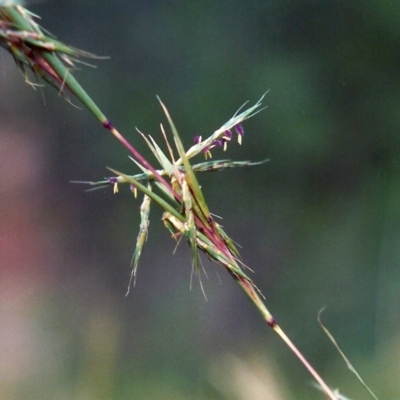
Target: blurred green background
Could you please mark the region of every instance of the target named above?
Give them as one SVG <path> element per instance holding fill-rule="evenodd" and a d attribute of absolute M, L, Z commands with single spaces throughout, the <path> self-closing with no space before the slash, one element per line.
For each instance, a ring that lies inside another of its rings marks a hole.
<path fill-rule="evenodd" d="M 41 24 L 62 41 L 112 59 L 96 62 L 97 69 L 83 67 L 75 75 L 121 132 L 147 155 L 135 126 L 159 139 L 159 123 L 165 121 L 155 95 L 166 103 L 187 147 L 195 134 L 206 136 L 222 125 L 246 99 L 254 103 L 268 88 L 267 109 L 245 123 L 246 136 L 242 147 L 232 143 L 227 156 L 237 160 L 272 159 L 269 163 L 249 169 L 240 169 L 199 176 L 212 212 L 222 216 L 226 230 L 242 247 L 243 260 L 255 271 L 253 278 L 279 323 L 330 385 L 355 400 L 368 398 L 317 323 L 317 312 L 326 305 L 323 320 L 365 380 L 381 399 L 400 399 L 400 131 L 400 3 L 389 1 L 242 0 L 232 1 L 49 1 L 27 5 L 42 18 Z M 34 399 L 316 399 L 325 397 L 312 387 L 311 378 L 297 360 L 266 325 L 230 277 L 218 266 L 204 261 L 209 279 L 203 278 L 207 302 L 196 280 L 190 290 L 191 259 L 189 247 L 182 243 L 173 256 L 175 244 L 160 222 L 161 213 L 153 208 L 149 236 L 139 267 L 136 287 L 125 297 L 139 221 L 139 204 L 126 189 L 114 196 L 110 188 L 86 193 L 83 186 L 70 184 L 69 180 L 97 180 L 109 175 L 106 165 L 130 173 L 138 172 L 124 148 L 85 111 L 70 105 L 48 86 L 34 90 L 25 84 L 10 55 L 0 51 L 0 267 L 0 399 Z M 225 153 L 214 151 L 214 159 L 227 157 Z"/>

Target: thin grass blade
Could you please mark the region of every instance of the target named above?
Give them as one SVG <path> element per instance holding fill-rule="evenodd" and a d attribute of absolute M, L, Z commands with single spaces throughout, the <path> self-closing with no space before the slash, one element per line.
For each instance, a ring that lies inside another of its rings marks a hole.
<path fill-rule="evenodd" d="M 321 315 L 324 310 L 325 309 L 323 309 L 319 311 L 318 316 L 318 321 L 320 325 L 323 330 L 335 347 L 345 362 L 349 370 L 355 375 L 357 379 L 362 385 L 373 399 L 375 400 L 379 400 L 377 397 L 367 385 L 353 366 L 339 346 L 335 339 L 329 331 L 324 325 L 321 320 Z"/>
<path fill-rule="evenodd" d="M 152 142 L 156 152 L 157 158 L 161 166 L 166 172 L 169 176 L 172 176 L 175 172 L 173 164 L 172 164 L 158 145 L 150 135 L 149 137 Z"/>

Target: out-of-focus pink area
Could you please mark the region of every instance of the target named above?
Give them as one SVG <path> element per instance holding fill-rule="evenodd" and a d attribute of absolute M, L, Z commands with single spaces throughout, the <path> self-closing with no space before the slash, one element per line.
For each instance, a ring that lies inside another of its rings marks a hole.
<path fill-rule="evenodd" d="M 45 190 L 44 175 L 46 167 L 46 150 L 41 147 L 37 138 L 42 133 L 33 127 L 29 127 L 29 132 L 19 132 L 14 128 L 2 127 L 0 131 L 0 157 L 2 164 L 2 177 L 0 181 L 1 211 L 0 231 L 1 273 L 10 277 L 14 276 L 24 282 L 24 275 L 32 274 L 31 280 L 36 275 L 39 280 L 43 279 L 42 275 L 48 263 L 40 258 L 48 252 L 43 251 L 47 240 L 56 240 L 55 236 L 47 237 L 41 218 L 46 207 L 46 196 L 41 194 L 41 190 Z"/>
<path fill-rule="evenodd" d="M 36 139 L 45 134 L 34 124 L 29 124 L 27 120 L 12 126 L 2 125 L 0 129 L 0 152 L 1 168 L 0 191 L 0 360 L 0 394 L 4 399 L 4 393 L 31 379 L 42 369 L 50 372 L 54 367 L 55 358 L 49 358 L 46 363 L 45 338 L 40 334 L 35 317 L 40 311 L 42 298 L 53 282 L 53 275 L 57 268 L 56 264 L 60 258 L 62 246 L 56 231 L 49 231 L 44 216 L 49 205 L 48 200 L 42 192 L 45 188 L 44 178 L 48 159 L 44 142 Z"/>

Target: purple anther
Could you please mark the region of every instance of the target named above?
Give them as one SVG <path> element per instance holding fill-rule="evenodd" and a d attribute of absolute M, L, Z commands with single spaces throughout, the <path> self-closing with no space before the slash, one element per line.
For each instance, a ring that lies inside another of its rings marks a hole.
<path fill-rule="evenodd" d="M 242 125 L 243 124 L 238 123 L 240 124 L 235 125 L 235 130 L 238 135 L 243 136 L 244 136 L 244 129 Z"/>
<path fill-rule="evenodd" d="M 130 189 L 132 192 L 136 190 L 137 189 L 135 185 L 134 184 L 130 184 Z"/>
<path fill-rule="evenodd" d="M 226 130 L 224 133 L 223 138 L 227 140 L 230 140 L 232 137 L 232 131 L 230 130 Z"/>
<path fill-rule="evenodd" d="M 201 136 L 197 135 L 195 136 L 194 137 L 193 141 L 196 145 L 197 144 L 201 142 Z"/>
<path fill-rule="evenodd" d="M 117 177 L 112 177 L 108 178 L 108 182 L 111 184 L 115 184 L 119 182 L 118 181 Z"/>
<path fill-rule="evenodd" d="M 210 146 L 206 146 L 206 147 L 202 149 L 202 153 L 208 153 L 210 150 Z"/>
<path fill-rule="evenodd" d="M 216 147 L 221 147 L 223 146 L 225 141 L 222 139 L 218 139 L 214 141 L 213 144 Z"/>

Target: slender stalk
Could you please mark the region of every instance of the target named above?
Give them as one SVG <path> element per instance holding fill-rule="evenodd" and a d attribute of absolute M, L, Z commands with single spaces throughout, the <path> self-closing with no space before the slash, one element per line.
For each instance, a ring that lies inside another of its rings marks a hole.
<path fill-rule="evenodd" d="M 92 99 L 57 56 L 51 52 L 43 52 L 43 56 L 56 72 L 59 77 L 63 77 L 63 84 L 72 92 L 106 129 L 110 132 L 122 143 L 124 147 L 128 149 L 138 162 L 151 171 L 157 180 L 170 190 L 174 197 L 178 194 L 173 190 L 171 186 L 152 166 L 137 150 L 134 146 L 127 141 L 107 118 L 105 115 Z"/>
<path fill-rule="evenodd" d="M 106 129 L 116 137 L 121 143 L 134 157 L 137 161 L 150 171 L 157 180 L 165 187 L 166 187 L 175 198 L 180 202 L 180 197 L 172 187 L 156 170 L 139 152 L 132 144 L 128 142 L 122 134 L 118 131 L 88 94 L 60 60 L 51 52 L 43 52 L 43 56 L 49 63 L 60 77 L 64 77 L 63 82 L 68 89 L 72 92 Z"/>
<path fill-rule="evenodd" d="M 278 324 L 273 316 L 269 311 L 252 283 L 245 279 L 236 275 L 231 272 L 231 274 L 235 280 L 250 299 L 262 315 L 264 320 L 278 335 L 296 356 L 317 382 L 330 400 L 339 400 L 332 391 L 322 378 L 293 343 Z"/>
<path fill-rule="evenodd" d="M 302 354 L 289 338 L 280 327 L 277 323 L 272 328 L 281 338 L 297 357 L 302 363 L 309 372 L 314 378 L 320 386 L 321 388 L 327 395 L 331 400 L 338 400 L 337 398 L 329 387 L 324 381 L 321 377 Z"/>

